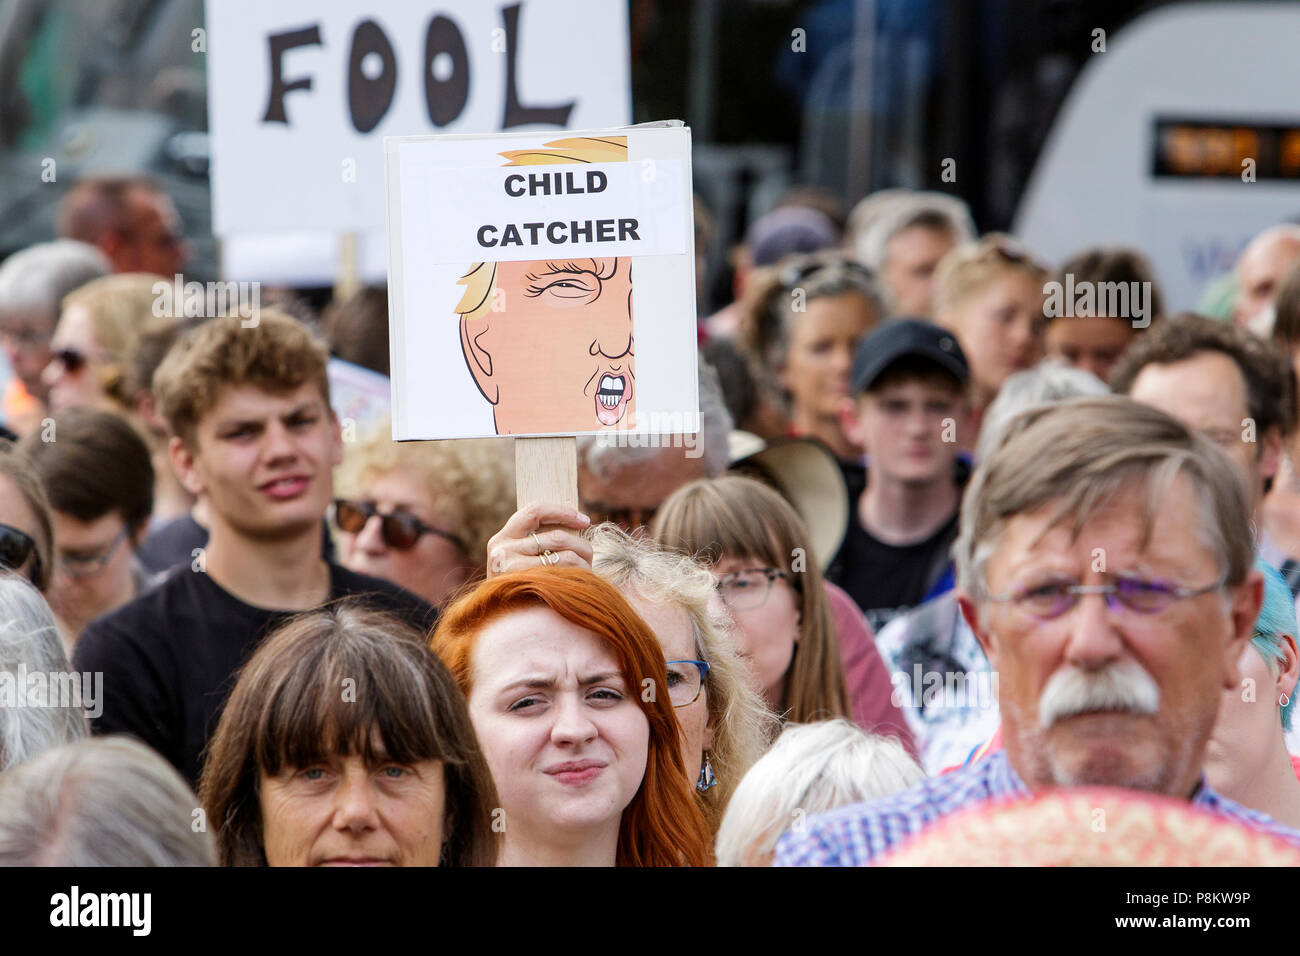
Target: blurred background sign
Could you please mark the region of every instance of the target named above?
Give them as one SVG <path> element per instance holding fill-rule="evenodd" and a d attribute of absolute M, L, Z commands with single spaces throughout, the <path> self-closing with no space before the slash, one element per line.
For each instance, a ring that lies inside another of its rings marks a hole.
<path fill-rule="evenodd" d="M 382 141 L 385 136 L 440 132 L 466 133 L 616 126 L 630 121 L 632 103 L 626 6 L 601 0 L 549 0 L 417 2 L 410 0 L 345 0 L 324 4 L 311 0 L 223 0 L 208 3 L 208 73 L 214 233 L 223 238 L 223 272 L 296 286 L 328 281 L 339 260 L 338 234 L 357 235 L 349 266 L 362 282 L 384 280 L 384 193 Z"/>
<path fill-rule="evenodd" d="M 1300 31 L 1300 9 L 1293 3 L 1172 4 L 1143 16 L 1110 39 L 1105 52 L 1094 56 L 1071 88 L 1024 193 L 1015 223 L 1015 233 L 1039 254 L 1056 261 L 1087 245 L 1125 243 L 1144 248 L 1154 265 L 1170 308 L 1193 309 L 1208 283 L 1231 268 L 1245 242 L 1266 227 L 1300 216 L 1300 63 L 1294 51 Z"/>

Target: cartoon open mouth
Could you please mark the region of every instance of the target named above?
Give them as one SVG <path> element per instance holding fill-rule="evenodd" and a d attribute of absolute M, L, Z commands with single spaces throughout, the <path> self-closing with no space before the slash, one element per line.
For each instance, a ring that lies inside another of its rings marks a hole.
<path fill-rule="evenodd" d="M 631 392 L 630 383 L 625 375 L 613 376 L 606 374 L 601 377 L 595 396 L 595 407 L 596 415 L 601 424 L 608 426 L 617 424 L 625 413 Z"/>

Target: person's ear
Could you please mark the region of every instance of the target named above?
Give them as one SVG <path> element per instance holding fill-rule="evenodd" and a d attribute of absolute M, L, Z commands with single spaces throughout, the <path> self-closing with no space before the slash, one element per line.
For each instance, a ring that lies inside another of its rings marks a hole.
<path fill-rule="evenodd" d="M 975 636 L 995 672 L 997 668 L 997 650 L 990 631 L 985 629 L 980 620 L 978 607 L 972 596 L 966 591 L 959 588 L 956 592 L 956 599 L 960 612 Z"/>
<path fill-rule="evenodd" d="M 1223 649 L 1224 688 L 1231 690 L 1239 685 L 1239 662 L 1246 643 L 1254 633 L 1254 627 L 1263 600 L 1264 580 L 1261 572 L 1252 568 L 1243 583 L 1231 591 L 1231 610 L 1232 632 Z"/>
<path fill-rule="evenodd" d="M 194 453 L 179 436 L 173 436 L 169 443 L 169 452 L 174 470 L 182 485 L 193 495 L 198 496 L 206 490 Z"/>
<path fill-rule="evenodd" d="M 1298 649 L 1296 636 L 1284 633 L 1280 638 L 1281 649 L 1283 657 L 1278 663 L 1278 671 L 1275 688 L 1277 696 L 1286 695 L 1288 699 L 1294 695 L 1297 683 L 1300 679 L 1300 653 Z"/>
<path fill-rule="evenodd" d="M 491 321 L 485 313 L 484 317 L 471 319 L 465 316 L 460 318 L 460 335 L 463 353 L 468 368 L 480 392 L 490 404 L 495 405 L 499 402 L 499 387 L 492 381 L 493 371 L 493 363 L 490 350 L 492 336 Z"/>

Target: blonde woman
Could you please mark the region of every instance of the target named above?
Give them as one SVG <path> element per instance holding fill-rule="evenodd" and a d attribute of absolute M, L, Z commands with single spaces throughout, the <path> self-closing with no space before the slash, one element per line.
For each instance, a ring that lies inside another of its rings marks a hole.
<path fill-rule="evenodd" d="M 658 638 L 667 662 L 669 692 L 682 732 L 682 748 L 687 774 L 713 831 L 740 780 L 765 749 L 778 724 L 752 687 L 729 633 L 730 624 L 724 608 L 718 606 L 713 576 L 688 556 L 667 551 L 648 539 L 635 539 L 608 522 L 588 534 L 594 552 L 593 569 L 621 592 Z"/>
<path fill-rule="evenodd" d="M 505 450 L 494 440 L 394 443 L 388 422 L 383 422 L 358 445 L 345 445 L 344 461 L 337 471 L 333 520 L 338 532 L 341 562 L 351 570 L 387 579 L 437 605 L 466 584 L 483 575 L 488 540 L 512 514 L 515 498 L 513 471 Z"/>
<path fill-rule="evenodd" d="M 923 771 L 896 739 L 868 734 L 844 719 L 804 725 L 788 724 L 774 745 L 745 775 L 726 811 L 716 838 L 717 866 L 768 866 L 780 836 L 789 829 L 798 828 L 812 815 L 906 790 L 926 777 Z"/>
<path fill-rule="evenodd" d="M 955 333 L 971 367 L 973 415 L 976 425 L 1008 376 L 1037 364 L 1043 353 L 1046 324 L 1043 312 L 1044 286 L 1049 274 L 1024 248 L 1006 235 L 992 234 L 953 249 L 941 261 L 936 272 L 935 321 Z"/>
<path fill-rule="evenodd" d="M 774 490 L 751 478 L 728 476 L 692 482 L 675 491 L 660 507 L 649 529 L 659 544 L 692 554 L 708 565 L 734 621 L 737 646 L 749 667 L 751 683 L 771 708 L 784 719 L 800 723 L 851 715 L 840 653 L 821 573 L 811 551 L 807 529 L 792 507 Z"/>
<path fill-rule="evenodd" d="M 121 412 L 132 410 L 133 396 L 129 394 L 129 373 L 134 355 L 146 326 L 155 323 L 153 285 L 159 281 L 157 276 L 139 273 L 102 276 L 69 293 L 62 302 L 62 312 L 51 342 L 51 359 L 42 374 L 42 380 L 49 389 L 49 408 L 55 412 L 74 407 L 92 407 Z"/>

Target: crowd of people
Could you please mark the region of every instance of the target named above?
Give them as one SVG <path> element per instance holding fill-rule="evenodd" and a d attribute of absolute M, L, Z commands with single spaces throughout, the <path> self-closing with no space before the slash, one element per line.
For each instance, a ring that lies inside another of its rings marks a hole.
<path fill-rule="evenodd" d="M 734 302 L 699 321 L 699 433 L 639 446 L 578 438 L 578 508 L 544 500 L 517 507 L 510 438 L 396 443 L 382 417 L 351 435 L 332 404 L 332 372 L 343 362 L 388 374 L 386 297 L 376 288 L 331 304 L 319 318 L 291 294 L 268 294 L 255 324 L 229 313 L 184 318 L 159 307 L 153 284 L 184 273 L 187 244 L 167 195 L 145 179 L 89 179 L 67 193 L 58 237 L 0 262 L 0 334 L 13 372 L 0 403 L 0 863 L 19 865 L 765 866 L 927 862 L 951 850 L 967 862 L 1014 862 L 1020 850 L 988 837 L 990 815 L 1021 813 L 1014 828 L 1070 848 L 1069 862 L 1113 862 L 1106 840 L 1050 839 L 1071 816 L 1023 809 L 1081 786 L 1121 821 L 1139 799 L 1169 821 L 1147 859 L 1200 861 L 1239 845 L 1244 863 L 1282 859 L 1300 845 L 1300 738 L 1291 718 L 1300 668 L 1300 434 L 1295 370 L 1300 359 L 1300 226 L 1271 227 L 1244 247 L 1230 294 L 1193 313 L 1166 313 L 1155 275 L 1137 248 L 1090 248 L 1048 264 L 1007 234 L 979 235 L 963 203 L 950 195 L 889 189 L 845 210 L 818 190 L 798 189 L 752 225 L 738 252 Z M 1048 309 L 1051 285 L 1143 292 Z M 1187 807 L 1218 839 L 1179 839 Z"/>

